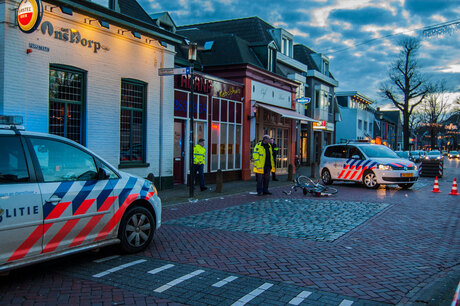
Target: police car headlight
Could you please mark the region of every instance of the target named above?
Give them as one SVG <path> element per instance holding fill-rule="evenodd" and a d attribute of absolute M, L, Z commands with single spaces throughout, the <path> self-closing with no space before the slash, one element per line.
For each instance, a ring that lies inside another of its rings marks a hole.
<path fill-rule="evenodd" d="M 388 165 L 386 165 L 380 164 L 378 167 L 379 170 L 386 170 L 384 171 L 392 170 L 392 167 Z"/>
<path fill-rule="evenodd" d="M 417 165 L 414 165 L 414 170 L 418 170 L 418 169 Z"/>

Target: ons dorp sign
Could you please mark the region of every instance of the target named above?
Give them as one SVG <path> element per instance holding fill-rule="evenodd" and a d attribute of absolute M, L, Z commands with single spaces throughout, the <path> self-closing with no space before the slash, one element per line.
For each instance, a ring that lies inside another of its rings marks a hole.
<path fill-rule="evenodd" d="M 82 37 L 80 33 L 76 30 L 72 30 L 68 28 L 59 28 L 55 30 L 53 26 L 49 21 L 44 21 L 41 26 L 41 31 L 44 35 L 48 34 L 50 36 L 62 41 L 83 46 L 92 49 L 95 54 L 101 49 L 101 42 L 95 41 Z M 106 47 L 102 49 L 107 49 Z"/>
<path fill-rule="evenodd" d="M 22 0 L 18 7 L 17 14 L 17 19 L 19 28 L 22 32 L 26 33 L 30 33 L 34 31 L 39 25 L 43 15 L 43 8 L 42 4 L 40 0 Z"/>

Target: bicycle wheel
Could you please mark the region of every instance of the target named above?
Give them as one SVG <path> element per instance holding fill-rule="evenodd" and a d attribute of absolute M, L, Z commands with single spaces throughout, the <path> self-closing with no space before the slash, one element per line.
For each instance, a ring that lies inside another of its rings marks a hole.
<path fill-rule="evenodd" d="M 315 187 L 315 185 L 314 183 L 309 177 L 305 176 L 299 176 L 296 180 L 298 185 L 301 187 Z"/>
<path fill-rule="evenodd" d="M 324 186 L 324 190 L 323 188 L 322 193 L 335 194 L 339 191 L 335 188 L 327 186 Z"/>

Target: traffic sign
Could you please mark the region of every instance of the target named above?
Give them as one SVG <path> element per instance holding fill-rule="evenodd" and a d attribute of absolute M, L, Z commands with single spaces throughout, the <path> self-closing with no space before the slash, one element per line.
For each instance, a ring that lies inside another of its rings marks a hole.
<path fill-rule="evenodd" d="M 304 104 L 310 103 L 311 99 L 312 98 L 306 97 L 302 97 L 304 98 L 297 98 L 296 101 L 297 103 Z"/>
<path fill-rule="evenodd" d="M 186 75 L 190 74 L 190 67 L 185 67 L 181 68 L 159 68 L 158 72 L 159 76 L 170 75 Z"/>

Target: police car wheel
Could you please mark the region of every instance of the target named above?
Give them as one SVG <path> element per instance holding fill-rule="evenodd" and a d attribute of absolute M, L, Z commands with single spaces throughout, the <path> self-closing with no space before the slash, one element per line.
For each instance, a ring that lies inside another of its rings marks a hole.
<path fill-rule="evenodd" d="M 325 185 L 329 185 L 333 183 L 332 178 L 331 180 L 331 175 L 328 169 L 324 169 L 322 172 L 321 176 L 322 180 Z"/>
<path fill-rule="evenodd" d="M 134 207 L 128 210 L 121 221 L 119 236 L 121 241 L 121 247 L 125 252 L 132 253 L 141 251 L 147 247 L 153 239 L 155 228 L 155 221 L 150 211 L 143 207 L 137 206 L 139 207 Z"/>
<path fill-rule="evenodd" d="M 377 183 L 377 179 L 374 173 L 375 172 L 369 171 L 367 172 L 366 172 L 363 178 L 363 183 L 366 187 L 371 189 L 375 189 L 379 187 L 379 184 Z"/>

